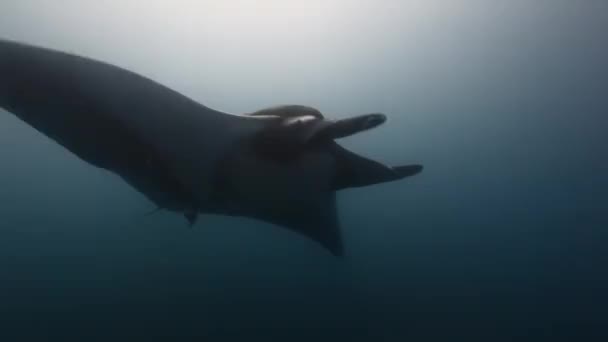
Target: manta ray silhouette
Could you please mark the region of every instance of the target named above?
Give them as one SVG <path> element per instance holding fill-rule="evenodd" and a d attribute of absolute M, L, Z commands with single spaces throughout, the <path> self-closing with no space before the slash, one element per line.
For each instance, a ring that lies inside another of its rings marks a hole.
<path fill-rule="evenodd" d="M 250 217 L 285 227 L 315 240 L 335 255 L 344 255 L 337 213 L 335 192 L 342 189 L 392 181 L 417 174 L 423 169 L 420 165 L 389 167 L 353 153 L 338 145 L 334 140 L 376 127 L 386 121 L 383 114 L 370 114 L 339 120 L 328 120 L 317 109 L 296 105 L 278 106 L 243 115 L 233 115 L 211 109 L 149 79 L 112 65 L 67 53 L 0 39 L 0 106 L 58 143 L 86 162 L 115 173 L 161 208 L 182 213 L 192 225 L 200 213 Z"/>

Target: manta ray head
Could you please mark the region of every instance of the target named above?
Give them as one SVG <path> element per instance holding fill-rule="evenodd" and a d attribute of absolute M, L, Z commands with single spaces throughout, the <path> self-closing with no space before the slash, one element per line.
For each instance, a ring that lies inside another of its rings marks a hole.
<path fill-rule="evenodd" d="M 417 174 L 422 170 L 422 166 L 414 165 L 390 167 L 347 150 L 335 141 L 340 138 L 377 127 L 386 121 L 386 115 L 374 113 L 338 120 L 327 120 L 318 110 L 303 106 L 281 106 L 254 112 L 251 116 L 269 116 L 278 118 L 242 145 L 240 150 L 231 157 L 229 165 L 222 173 L 225 177 L 223 192 L 226 199 L 226 207 L 230 214 L 256 218 L 292 229 L 313 239 L 328 249 L 335 255 L 342 255 L 343 251 L 336 208 L 336 192 L 343 189 L 393 181 Z"/>

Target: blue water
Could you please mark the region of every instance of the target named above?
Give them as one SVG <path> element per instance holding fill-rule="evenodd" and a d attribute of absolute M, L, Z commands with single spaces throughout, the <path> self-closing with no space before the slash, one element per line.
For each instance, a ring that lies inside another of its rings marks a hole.
<path fill-rule="evenodd" d="M 449 2 L 337 2 L 324 20 L 322 5 L 281 5 L 281 14 L 295 16 L 285 21 L 251 12 L 240 17 L 237 3 L 227 13 L 210 10 L 221 2 L 158 2 L 146 7 L 131 1 L 86 6 L 79 2 L 4 1 L 0 6 L 0 36 L 74 52 L 111 62 L 149 76 L 210 106 L 239 113 L 283 103 L 300 103 L 317 107 L 329 117 L 343 117 L 370 112 L 386 112 L 390 121 L 380 128 L 342 140 L 343 146 L 388 164 L 424 163 L 424 173 L 400 182 L 343 191 L 338 196 L 347 256 L 338 260 L 312 242 L 283 229 L 248 219 L 206 216 L 191 230 L 180 216 L 166 213 L 143 217 L 154 206 L 116 176 L 86 164 L 5 111 L 0 112 L 0 341 L 477 341 L 604 341 L 608 336 L 607 264 L 608 222 L 608 40 L 608 3 L 597 1 L 515 1 L 504 4 L 470 1 Z M 279 23 L 287 26 L 255 26 L 257 16 L 261 22 Z M 252 20 L 234 29 L 234 21 Z"/>

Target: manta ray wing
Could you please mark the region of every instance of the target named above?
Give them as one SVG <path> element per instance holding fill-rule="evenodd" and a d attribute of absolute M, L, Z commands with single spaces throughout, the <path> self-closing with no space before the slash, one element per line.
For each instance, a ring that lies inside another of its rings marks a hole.
<path fill-rule="evenodd" d="M 315 241 L 335 256 L 344 256 L 344 250 L 342 237 L 336 205 L 336 196 L 335 192 L 327 192 L 326 194 L 302 206 L 291 208 L 282 212 L 264 213 L 256 212 L 246 216 L 256 217 L 264 221 L 270 222 L 293 231 Z"/>
<path fill-rule="evenodd" d="M 173 200 L 205 202 L 212 190 L 214 166 L 223 153 L 242 136 L 259 129 L 265 120 L 257 118 L 232 115 L 213 110 L 151 80 L 126 70 L 101 62 L 70 54 L 8 41 L 0 40 L 0 107 L 4 108 L 89 163 L 115 172 L 159 205 L 170 196 Z"/>

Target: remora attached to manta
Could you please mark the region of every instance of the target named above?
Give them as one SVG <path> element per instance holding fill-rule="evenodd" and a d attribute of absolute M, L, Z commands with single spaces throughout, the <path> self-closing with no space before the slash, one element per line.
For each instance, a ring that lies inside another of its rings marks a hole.
<path fill-rule="evenodd" d="M 369 114 L 335 121 L 327 119 L 316 109 L 295 105 L 275 107 L 243 115 L 233 115 L 211 109 L 149 79 L 112 65 L 67 53 L 0 39 L 0 106 L 58 143 L 88 163 L 115 173 L 161 208 L 181 213 L 193 224 L 200 213 L 250 217 L 288 228 L 315 240 L 336 256 L 344 253 L 337 214 L 335 193 L 341 189 L 364 186 L 401 179 L 419 173 L 423 168 L 419 165 L 389 167 L 353 153 L 338 145 L 335 140 L 378 126 L 387 119 L 381 114 Z"/>

